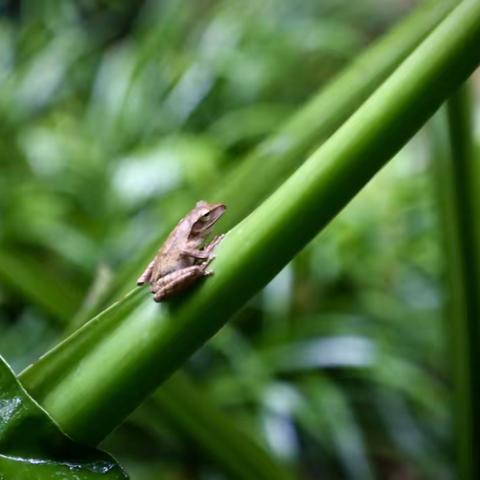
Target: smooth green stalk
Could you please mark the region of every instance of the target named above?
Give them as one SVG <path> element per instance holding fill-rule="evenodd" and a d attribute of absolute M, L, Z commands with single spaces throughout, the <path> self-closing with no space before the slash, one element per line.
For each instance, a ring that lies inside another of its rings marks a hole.
<path fill-rule="evenodd" d="M 287 480 L 294 478 L 288 467 L 277 461 L 270 455 L 248 434 L 238 429 L 230 419 L 213 407 L 209 399 L 196 388 L 183 373 L 178 373 L 164 383 L 148 403 L 136 413 L 132 420 L 151 428 L 152 420 L 162 419 L 173 424 L 174 428 L 194 439 L 199 447 L 203 449 L 227 471 L 234 478 L 245 480 L 253 478 L 268 480 L 272 478 Z M 105 337 L 113 329 L 120 318 L 131 317 L 134 322 L 140 311 L 145 315 L 156 315 L 155 309 L 147 304 L 147 313 L 142 305 L 142 290 L 136 290 L 125 299 L 106 310 L 90 323 L 87 334 L 81 335 L 79 341 L 64 343 L 51 353 L 48 360 L 31 380 L 30 385 L 40 396 L 48 395 L 49 379 L 60 379 L 65 373 L 73 370 L 81 357 L 88 352 L 90 343 L 96 337 Z"/>
<path fill-rule="evenodd" d="M 227 226 L 232 226 L 240 220 L 304 160 L 306 153 L 314 146 L 319 144 L 350 116 L 354 111 L 413 49 L 445 16 L 459 0 L 432 0 L 424 3 L 388 33 L 376 41 L 349 66 L 318 93 L 283 126 L 254 150 L 224 182 L 223 186 L 213 195 L 218 199 L 227 199 L 229 206 Z M 210 447 L 209 451 L 233 474 L 231 459 L 220 452 L 226 451 L 238 458 L 244 465 L 242 451 L 247 448 L 246 441 L 237 442 L 231 433 L 233 426 L 225 422 L 213 422 L 206 436 L 203 429 L 186 427 L 198 444 Z M 198 402 L 182 402 L 181 392 L 185 392 L 185 385 L 188 379 L 178 374 L 168 381 L 168 390 L 164 384 L 155 394 L 154 399 L 148 408 L 152 416 L 157 409 L 161 416 L 170 419 L 182 428 L 182 418 L 188 416 L 191 408 L 195 409 Z M 164 235 L 160 235 L 150 246 L 146 247 L 138 259 L 130 262 L 114 282 L 113 288 L 107 290 L 106 302 L 131 282 L 161 243 Z M 215 416 L 215 410 L 210 407 L 206 413 L 208 402 L 202 399 L 202 411 L 189 416 L 200 422 Z M 84 310 L 72 325 L 78 327 L 93 313 L 97 312 L 100 301 Z M 262 180 L 255 183 L 254 188 L 250 188 L 251 181 L 257 178 L 255 171 L 259 168 L 269 173 Z M 261 474 L 253 463 L 250 470 L 244 468 L 244 478 L 257 477 Z M 223 438 L 221 445 L 209 442 L 209 438 Z M 190 384 L 189 398 L 196 398 L 195 391 Z M 266 458 L 257 462 L 260 466 L 269 462 L 268 456 L 264 454 Z M 169 408 L 179 404 L 183 405 L 183 410 Z M 244 196 L 247 184 L 249 195 Z M 153 418 L 160 416 L 157 411 Z"/>
<path fill-rule="evenodd" d="M 178 373 L 162 385 L 149 402 L 147 407 L 141 407 L 132 420 L 151 428 L 152 422 L 160 418 L 173 424 L 174 428 L 194 439 L 199 447 L 205 450 L 234 478 L 245 480 L 253 478 L 267 480 L 274 478 L 281 480 L 288 480 L 294 477 L 287 466 L 277 461 L 260 446 L 253 437 L 239 430 L 229 418 L 215 409 L 207 397 L 199 392 L 184 374 Z M 142 303 L 146 292 L 138 288 L 120 302 L 113 305 L 90 322 L 87 329 L 73 337 L 74 341 L 64 342 L 48 355 L 47 361 L 40 360 L 41 368 L 35 370 L 34 375 L 29 378 L 29 385 L 41 398 L 49 395 L 48 389 L 66 374 L 74 372 L 81 358 L 88 354 L 91 345 L 95 338 L 105 338 L 114 330 L 120 321 L 137 321 L 138 317 L 155 318 L 157 312 L 153 302 Z M 77 409 L 82 403 L 76 402 L 71 409 Z"/>
<path fill-rule="evenodd" d="M 464 0 L 406 60 L 370 99 L 266 201 L 228 234 L 217 250 L 217 257 L 212 267 L 216 273 L 184 299 L 155 306 L 145 289 L 139 289 L 131 295 L 141 303 L 137 314 L 118 319 L 106 335 L 91 335 L 82 352 L 60 378 L 45 379 L 49 389 L 34 388 L 35 371 L 48 359 L 48 355 L 21 375 L 21 379 L 33 395 L 71 437 L 90 443 L 97 443 L 117 425 L 197 349 L 219 330 L 229 317 L 260 289 L 322 229 L 414 134 L 458 85 L 468 77 L 480 61 L 480 1 Z M 90 322 L 73 335 L 77 338 L 89 337 Z"/>
<path fill-rule="evenodd" d="M 375 42 L 350 65 L 317 94 L 283 126 L 254 150 L 228 178 L 214 196 L 219 199 L 229 199 L 228 225 L 232 226 L 242 218 L 303 161 L 307 151 L 322 141 L 350 116 L 354 111 L 413 49 L 446 15 L 459 0 L 432 0 L 424 3 L 392 30 Z M 261 477 L 262 465 L 269 462 L 269 456 L 258 460 L 258 466 L 243 461 L 243 451 L 249 448 L 246 441 L 237 442 L 231 433 L 234 427 L 227 422 L 213 422 L 205 436 L 203 428 L 190 428 L 184 425 L 198 444 L 209 447 L 209 452 L 215 457 L 234 475 L 229 456 L 233 455 L 244 465 L 250 465 L 250 470 L 243 467 L 243 478 Z M 202 412 L 190 413 L 200 402 L 194 401 L 183 403 L 181 393 L 185 391 L 186 377 L 177 374 L 158 390 L 149 406 L 149 412 L 156 419 L 159 415 L 174 422 L 179 428 L 183 428 L 182 418 L 189 416 L 199 422 L 206 421 L 216 414 L 206 400 L 202 400 Z M 130 283 L 161 242 L 164 236 L 159 236 L 139 257 L 128 265 L 126 270 L 119 276 L 105 297 L 109 298 Z M 84 310 L 72 326 L 79 326 L 98 309 L 99 301 Z M 262 182 L 256 181 L 254 189 L 250 189 L 251 181 L 259 178 L 254 173 L 259 167 L 268 173 Z M 196 399 L 195 389 L 190 385 L 189 399 Z M 183 405 L 183 410 L 169 408 L 173 405 Z M 214 438 L 222 438 L 221 445 L 215 444 Z M 62 371 L 62 361 L 58 362 L 60 375 Z M 249 196 L 243 195 L 247 184 Z M 234 467 L 240 462 L 232 462 Z M 228 456 L 221 452 L 229 451 Z"/>
<path fill-rule="evenodd" d="M 480 368 L 480 263 L 479 219 L 480 212 L 476 189 L 479 173 L 474 151 L 472 112 L 472 98 L 467 86 L 463 86 L 447 103 L 446 116 L 436 121 L 435 152 L 435 159 L 438 163 L 442 223 L 444 228 L 447 257 L 447 271 L 450 296 L 447 320 L 447 335 L 453 385 L 453 403 L 455 434 L 455 444 L 458 478 L 463 479 L 477 479 L 480 475 L 480 460 L 478 456 L 480 445 L 480 416 L 478 412 L 480 401 L 480 382 L 478 375 Z M 448 119 L 448 127 L 440 122 Z"/>
<path fill-rule="evenodd" d="M 429 0 L 423 4 L 397 26 L 367 49 L 350 65 L 315 95 L 276 132 L 265 140 L 248 155 L 233 172 L 224 179 L 221 186 L 214 189 L 207 199 L 220 201 L 229 205 L 229 213 L 219 223 L 224 230 L 231 228 L 246 216 L 285 180 L 305 159 L 312 150 L 319 147 L 374 91 L 451 10 L 458 4 L 460 0 Z M 110 303 L 117 298 L 118 292 L 126 293 L 125 285 L 130 285 L 155 253 L 165 236 L 164 231 L 118 274 L 102 305 Z"/>

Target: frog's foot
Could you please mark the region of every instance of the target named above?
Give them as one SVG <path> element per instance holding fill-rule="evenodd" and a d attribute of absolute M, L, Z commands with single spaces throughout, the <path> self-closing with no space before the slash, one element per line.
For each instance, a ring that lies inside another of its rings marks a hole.
<path fill-rule="evenodd" d="M 153 260 L 148 266 L 139 278 L 138 277 L 137 284 L 138 286 L 142 286 L 145 283 L 150 281 L 151 274 L 153 270 L 155 262 L 155 260 Z"/>

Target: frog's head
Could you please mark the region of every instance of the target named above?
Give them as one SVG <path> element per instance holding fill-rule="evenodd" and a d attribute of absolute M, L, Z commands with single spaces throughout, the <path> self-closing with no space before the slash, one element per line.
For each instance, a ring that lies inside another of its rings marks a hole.
<path fill-rule="evenodd" d="M 206 237 L 215 223 L 223 214 L 227 206 L 222 203 L 210 204 L 204 201 L 198 201 L 192 214 L 192 220 L 191 235 Z"/>

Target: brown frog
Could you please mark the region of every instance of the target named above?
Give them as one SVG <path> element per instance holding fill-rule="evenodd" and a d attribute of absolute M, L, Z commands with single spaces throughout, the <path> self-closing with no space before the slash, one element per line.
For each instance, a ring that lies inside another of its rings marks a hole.
<path fill-rule="evenodd" d="M 210 243 L 201 247 L 213 226 L 224 213 L 226 206 L 220 203 L 210 204 L 204 201 L 199 201 L 194 208 L 183 218 L 179 222 L 167 238 L 154 259 L 137 281 L 137 285 L 149 283 L 156 302 L 164 300 L 184 290 L 200 278 L 214 273 L 206 268 L 215 257 L 212 252 L 225 235 L 216 236 Z"/>

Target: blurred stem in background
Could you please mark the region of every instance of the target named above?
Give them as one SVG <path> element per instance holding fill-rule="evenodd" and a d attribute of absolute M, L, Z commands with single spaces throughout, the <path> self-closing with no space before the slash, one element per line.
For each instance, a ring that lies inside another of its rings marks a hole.
<path fill-rule="evenodd" d="M 453 418 L 456 438 L 455 445 L 458 473 L 458 478 L 465 480 L 480 478 L 480 458 L 478 454 L 480 447 L 480 302 L 480 239 L 479 235 L 480 219 L 478 188 L 479 171 L 475 154 L 473 132 L 473 97 L 468 85 L 464 85 L 451 98 L 434 125 L 434 156 L 437 163 L 439 193 L 447 256 L 447 275 L 450 294 L 447 317 L 448 347 L 453 386 Z"/>
<path fill-rule="evenodd" d="M 480 4 L 474 0 L 466 0 L 459 5 L 405 61 L 362 107 L 271 196 L 239 225 L 229 233 L 218 249 L 214 267 L 217 273 L 182 302 L 154 309 L 148 294 L 141 290 L 134 291 L 128 300 L 141 308 L 132 315 L 107 318 L 106 322 L 92 321 L 64 343 L 21 374 L 20 378 L 33 395 L 71 436 L 91 444 L 100 441 L 198 348 L 213 335 L 244 302 L 259 290 L 329 222 L 415 133 L 445 100 L 476 68 L 480 60 L 480 52 L 476 47 L 480 41 Z M 62 375 L 48 376 L 49 357 L 62 363 L 62 350 L 66 364 Z M 67 355 L 71 347 L 75 356 Z"/>
<path fill-rule="evenodd" d="M 271 456 L 267 455 L 264 449 L 259 447 L 258 443 L 245 434 L 243 430 L 237 428 L 224 413 L 212 408 L 208 396 L 194 387 L 187 377 L 181 373 L 177 373 L 165 382 L 152 398 L 148 400 L 134 415 L 135 421 L 141 423 L 150 431 L 154 429 L 154 424 L 167 420 L 173 421 L 173 426 L 189 438 L 195 439 L 199 447 L 208 453 L 234 478 L 247 480 L 252 478 L 269 480 L 273 478 L 281 480 L 293 479 L 294 477 L 285 465 L 283 466 Z"/>
<path fill-rule="evenodd" d="M 51 271 L 51 266 L 46 265 L 36 256 L 23 251 L 19 253 L 13 249 L 2 247 L 0 251 L 0 276 L 6 284 L 16 289 L 48 313 L 58 326 L 65 327 L 74 313 L 75 309 L 81 302 L 81 295 L 76 286 L 59 278 L 59 274 Z"/>

